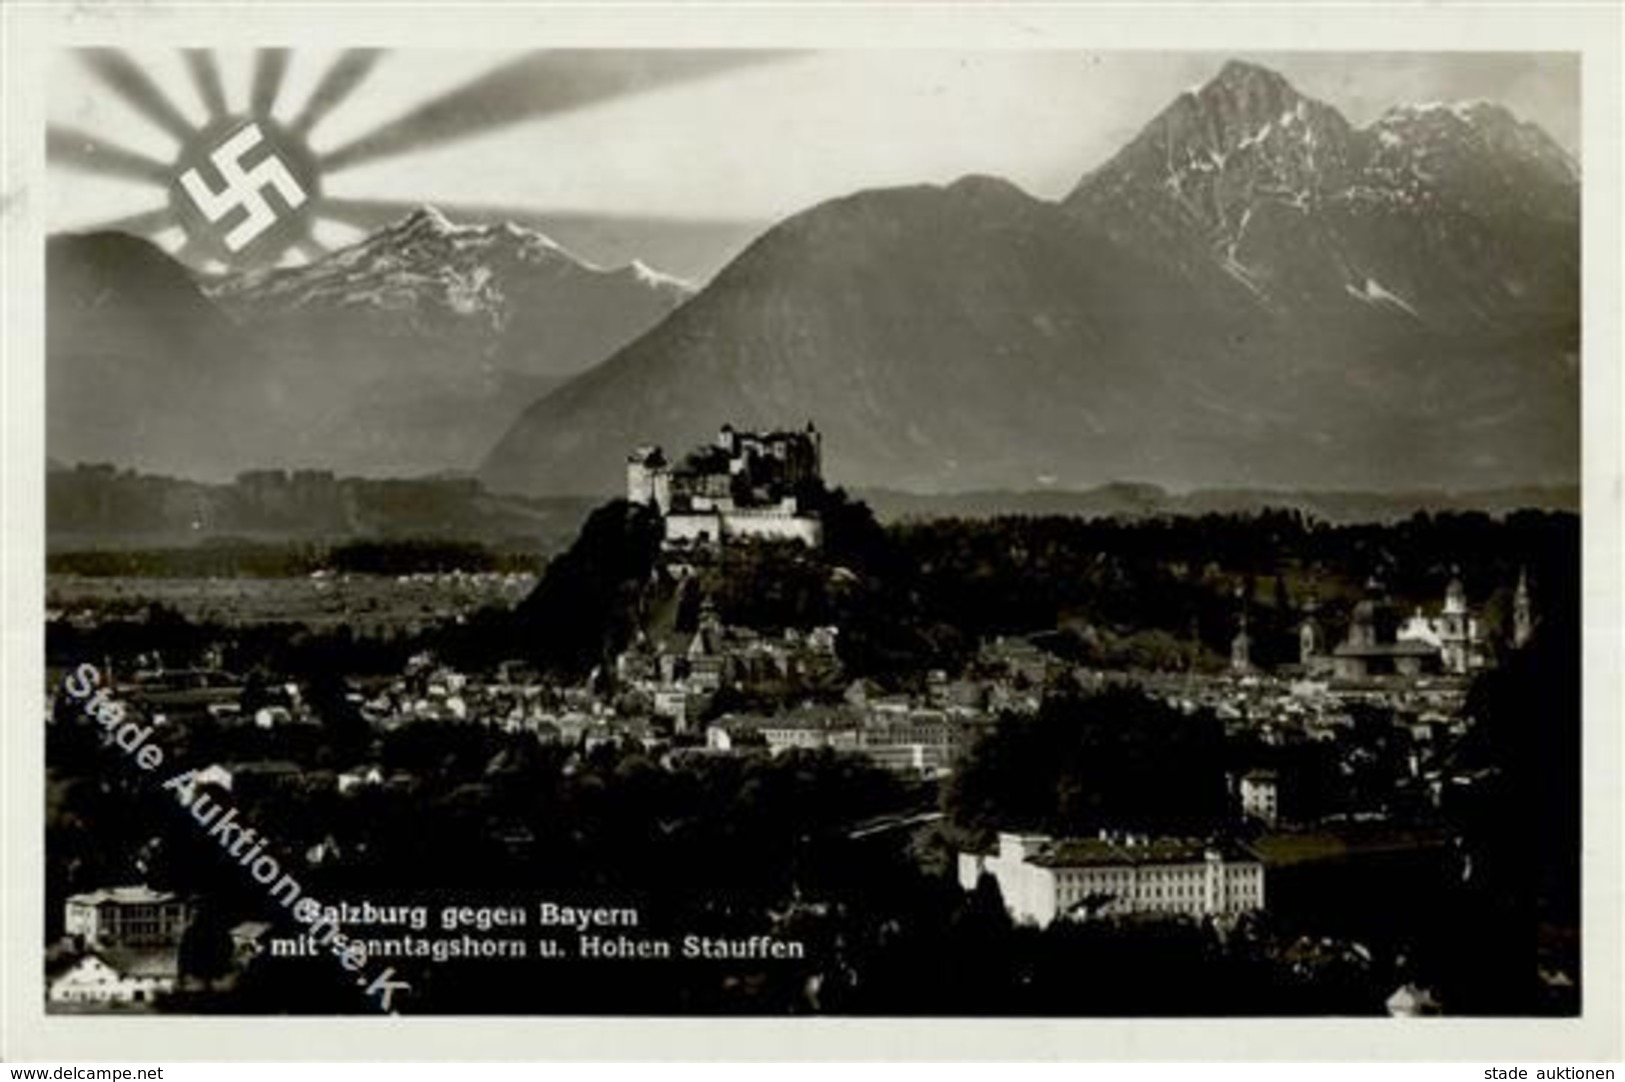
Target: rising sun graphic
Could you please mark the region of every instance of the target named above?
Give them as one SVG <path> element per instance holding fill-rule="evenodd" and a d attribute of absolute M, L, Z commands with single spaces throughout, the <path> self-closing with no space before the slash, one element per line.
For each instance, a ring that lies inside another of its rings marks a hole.
<path fill-rule="evenodd" d="M 329 251 L 315 233 L 320 222 L 367 228 L 400 206 L 398 200 L 341 199 L 324 194 L 325 180 L 342 170 L 433 148 L 503 127 L 793 54 L 756 50 L 542 50 L 523 53 L 458 86 L 407 107 L 401 114 L 333 149 L 318 154 L 309 143 L 312 130 L 360 88 L 387 52 L 376 49 L 347 49 L 326 69 L 291 120 L 277 110 L 292 53 L 280 47 L 255 51 L 246 109 L 230 109 L 219 61 L 212 49 L 182 49 L 186 70 L 208 116 L 199 124 L 188 118 L 162 86 L 128 54 L 115 48 L 74 49 L 75 59 L 105 88 L 174 140 L 177 149 L 169 159 L 136 151 L 96 133 L 56 124 L 48 128 L 47 155 L 49 165 L 150 186 L 161 203 L 148 210 L 91 226 L 151 237 L 180 234 L 174 255 L 196 268 L 234 271 L 318 259 Z"/>

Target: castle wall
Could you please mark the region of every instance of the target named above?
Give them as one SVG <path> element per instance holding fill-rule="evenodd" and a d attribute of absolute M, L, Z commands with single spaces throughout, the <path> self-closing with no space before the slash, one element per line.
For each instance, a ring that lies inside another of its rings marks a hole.
<path fill-rule="evenodd" d="M 680 512 L 670 514 L 665 517 L 665 538 L 668 543 L 712 542 L 730 539 L 750 539 L 798 541 L 815 548 L 821 544 L 821 523 L 815 518 L 778 513 L 747 510 Z"/>
<path fill-rule="evenodd" d="M 821 524 L 817 519 L 796 515 L 787 515 L 777 512 L 735 511 L 722 516 L 727 537 L 799 541 L 814 549 L 821 544 Z"/>
<path fill-rule="evenodd" d="M 665 540 L 669 543 L 713 542 L 723 539 L 724 535 L 721 514 L 714 513 L 672 513 L 665 517 Z"/>

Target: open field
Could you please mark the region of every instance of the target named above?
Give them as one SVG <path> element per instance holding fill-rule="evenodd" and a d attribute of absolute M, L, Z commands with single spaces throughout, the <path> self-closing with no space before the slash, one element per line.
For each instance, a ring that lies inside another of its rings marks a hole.
<path fill-rule="evenodd" d="M 238 626 L 295 621 L 314 628 L 349 626 L 358 634 L 388 631 L 459 618 L 487 606 L 511 607 L 529 593 L 536 582 L 534 574 L 448 572 L 393 576 L 348 573 L 276 578 L 161 578 L 110 576 L 49 575 L 47 579 L 47 617 L 78 622 L 139 615 L 155 604 L 174 610 L 190 621 Z"/>

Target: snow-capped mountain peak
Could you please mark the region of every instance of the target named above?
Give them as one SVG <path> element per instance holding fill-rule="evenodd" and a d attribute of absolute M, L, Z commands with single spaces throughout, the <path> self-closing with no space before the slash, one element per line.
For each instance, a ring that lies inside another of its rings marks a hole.
<path fill-rule="evenodd" d="M 398 388 L 459 378 L 488 389 L 507 380 L 557 379 L 597 362 L 671 313 L 691 295 L 692 289 L 648 267 L 605 270 L 574 255 L 542 232 L 512 222 L 459 223 L 435 207 L 422 205 L 348 247 L 308 265 L 239 275 L 209 287 L 213 299 L 242 326 L 261 329 L 281 352 L 313 364 L 336 381 L 380 380 Z"/>
<path fill-rule="evenodd" d="M 632 262 L 621 268 L 621 272 L 629 275 L 638 281 L 650 286 L 690 292 L 695 291 L 696 287 L 691 281 L 658 270 L 635 258 Z"/>
<path fill-rule="evenodd" d="M 1529 289 L 1530 273 L 1488 250 L 1488 236 L 1551 234 L 1550 259 L 1563 252 L 1578 215 L 1578 172 L 1571 157 L 1545 132 L 1490 101 L 1436 102 L 1393 107 L 1364 128 L 1355 128 L 1333 107 L 1299 92 L 1282 76 L 1258 65 L 1232 60 L 1196 92 L 1181 94 L 1106 164 L 1084 176 L 1066 203 L 1074 213 L 1134 248 L 1171 247 L 1189 276 L 1218 271 L 1251 302 L 1278 312 L 1301 307 L 1346 314 L 1352 304 L 1399 310 L 1433 325 L 1494 321 L 1512 307 L 1560 302 L 1562 297 L 1536 299 Z M 1421 272 L 1438 258 L 1463 269 L 1458 280 Z M 1564 272 L 1535 276 L 1564 290 Z"/>
<path fill-rule="evenodd" d="M 1415 156 L 1426 155 L 1497 157 L 1546 173 L 1550 181 L 1560 184 L 1578 183 L 1578 166 L 1573 157 L 1537 125 L 1523 121 L 1499 103 L 1477 100 L 1427 103 L 1392 107 L 1364 130 L 1364 134 L 1376 140 L 1375 154 L 1402 150 Z M 1481 167 L 1485 162 L 1474 160 L 1473 167 Z"/>
<path fill-rule="evenodd" d="M 517 305 L 541 300 L 544 293 L 558 296 L 631 290 L 648 294 L 657 308 L 671 308 L 691 294 L 692 286 L 640 264 L 641 271 L 621 275 L 580 258 L 542 232 L 514 223 L 456 223 L 434 206 L 423 205 L 363 239 L 307 266 L 258 271 L 228 279 L 213 288 L 214 296 L 229 308 L 254 307 L 261 316 L 268 311 L 376 311 L 400 322 L 401 331 L 441 333 L 471 321 L 498 333 L 517 317 Z M 635 308 L 644 306 L 630 294 L 626 302 Z"/>
<path fill-rule="evenodd" d="M 542 232 L 507 221 L 496 223 L 455 223 L 435 206 L 424 205 L 345 251 L 358 254 L 366 251 L 422 249 L 423 254 L 438 256 L 462 250 L 484 251 L 498 257 L 526 259 L 536 261 L 561 258 L 591 271 L 598 268 L 569 251 Z"/>

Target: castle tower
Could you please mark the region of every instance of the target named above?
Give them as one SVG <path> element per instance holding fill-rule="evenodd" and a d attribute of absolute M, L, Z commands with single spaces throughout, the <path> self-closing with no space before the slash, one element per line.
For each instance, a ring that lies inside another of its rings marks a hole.
<path fill-rule="evenodd" d="M 628 457 L 627 472 L 627 498 L 629 502 L 655 508 L 663 515 L 668 513 L 671 505 L 670 488 L 670 470 L 661 448 L 657 446 L 642 446 L 634 450 Z"/>
<path fill-rule="evenodd" d="M 811 450 L 811 469 L 813 478 L 822 479 L 822 436 L 813 421 L 809 419 L 806 428 L 806 434 Z"/>
<path fill-rule="evenodd" d="M 1534 622 L 1531 597 L 1529 589 L 1526 569 L 1521 569 L 1514 597 L 1513 626 L 1513 643 L 1515 648 L 1523 648 L 1532 638 Z"/>
<path fill-rule="evenodd" d="M 1231 643 L 1231 670 L 1237 673 L 1247 673 L 1252 671 L 1251 650 L 1251 638 L 1248 632 L 1248 623 L 1245 608 L 1239 616 L 1238 631 Z"/>

